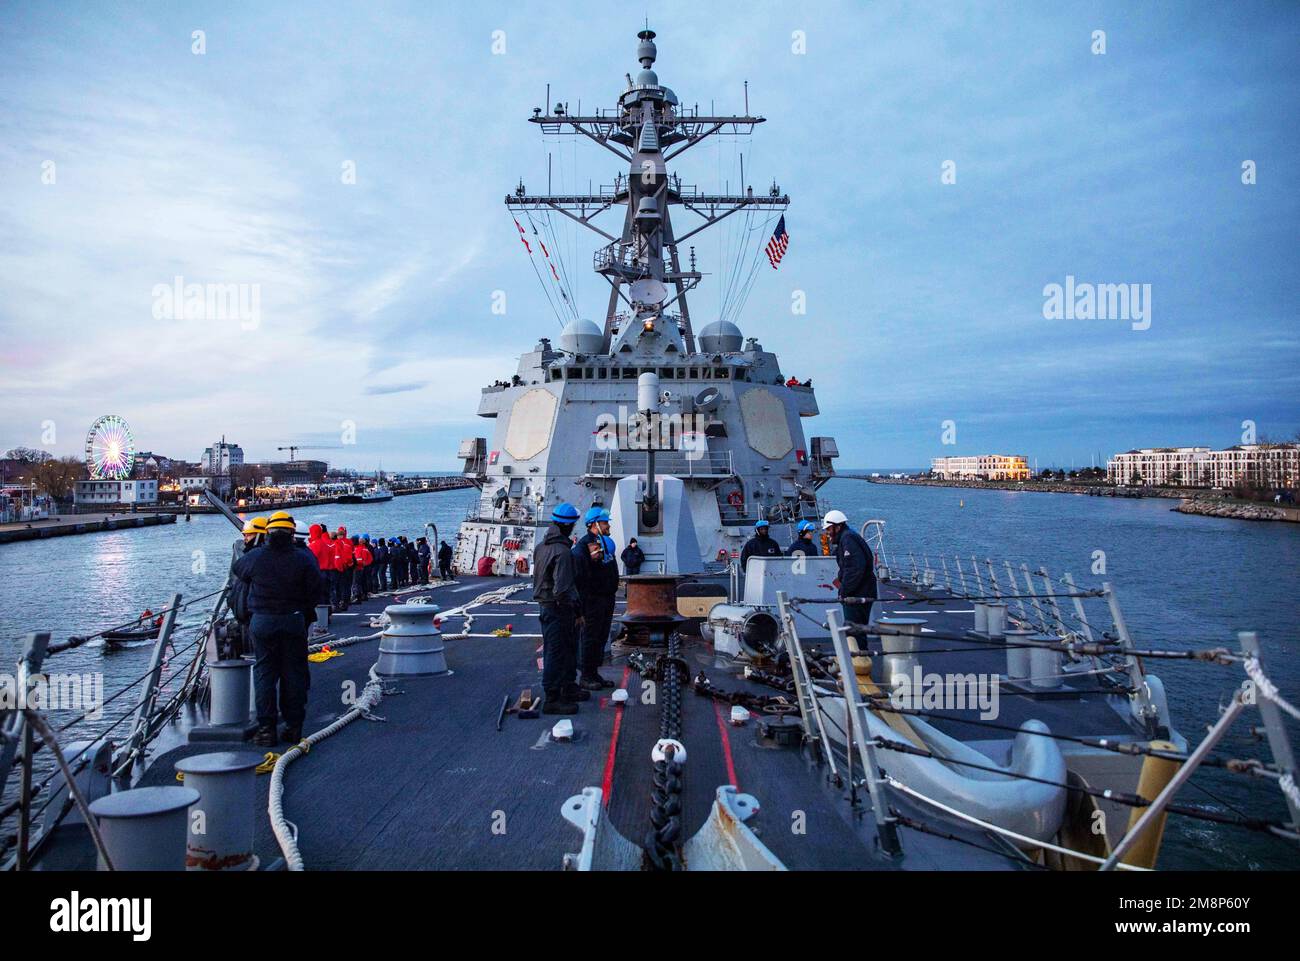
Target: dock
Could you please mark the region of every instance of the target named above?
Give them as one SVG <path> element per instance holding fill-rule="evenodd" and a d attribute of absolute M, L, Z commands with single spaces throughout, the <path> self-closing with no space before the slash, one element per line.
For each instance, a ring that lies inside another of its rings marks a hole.
<path fill-rule="evenodd" d="M 54 537 L 176 523 L 176 513 L 127 513 L 76 514 L 0 525 L 0 544 Z"/>

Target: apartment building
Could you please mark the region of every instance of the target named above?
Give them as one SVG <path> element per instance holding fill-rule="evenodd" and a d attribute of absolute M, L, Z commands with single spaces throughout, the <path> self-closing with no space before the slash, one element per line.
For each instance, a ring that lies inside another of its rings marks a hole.
<path fill-rule="evenodd" d="M 939 457 L 932 459 L 931 473 L 943 479 L 1026 480 L 1031 476 L 1026 455 L 985 454 L 980 455 Z"/>
<path fill-rule="evenodd" d="M 1241 485 L 1263 488 L 1293 488 L 1300 485 L 1300 443 L 1238 445 L 1220 451 L 1203 447 L 1157 448 L 1137 449 L 1114 455 L 1107 463 L 1107 478 L 1110 483 L 1125 485 L 1208 487 L 1228 488 Z"/>

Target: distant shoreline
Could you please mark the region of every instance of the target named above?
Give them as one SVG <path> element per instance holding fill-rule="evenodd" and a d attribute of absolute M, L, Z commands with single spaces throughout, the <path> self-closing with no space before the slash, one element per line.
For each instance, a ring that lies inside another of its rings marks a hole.
<path fill-rule="evenodd" d="M 1300 524 L 1300 507 L 1275 505 L 1270 503 L 1245 501 L 1207 493 L 1203 488 L 1117 488 L 1099 484 L 1087 484 L 1056 481 L 1000 481 L 944 480 L 925 478 L 870 477 L 857 474 L 837 474 L 840 479 L 862 480 L 870 483 L 914 487 L 937 487 L 976 490 L 1001 490 L 1015 492 L 1057 493 L 1135 499 L 1157 498 L 1179 500 L 1178 505 L 1169 509 L 1179 513 L 1238 520 L 1291 522 Z"/>
<path fill-rule="evenodd" d="M 864 480 L 870 483 L 905 486 L 920 486 L 983 490 L 1004 490 L 1020 492 L 1035 492 L 1060 493 L 1115 497 L 1180 499 L 1194 497 L 1195 490 L 1182 488 L 1117 488 L 1102 484 L 1091 484 L 1061 481 L 1005 481 L 945 480 L 930 478 L 913 478 L 871 477 L 858 474 L 838 474 L 834 476 L 845 479 Z"/>

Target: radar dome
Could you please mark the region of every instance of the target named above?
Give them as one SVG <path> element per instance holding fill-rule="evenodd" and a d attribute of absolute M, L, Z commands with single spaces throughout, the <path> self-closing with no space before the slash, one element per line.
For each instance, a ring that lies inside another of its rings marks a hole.
<path fill-rule="evenodd" d="M 739 328 L 733 323 L 723 320 L 719 320 L 711 323 L 702 328 L 699 334 L 699 342 L 702 350 L 706 352 L 726 352 L 739 351 L 743 343 L 743 335 Z"/>
<path fill-rule="evenodd" d="M 644 69 L 638 73 L 636 80 L 637 86 L 658 86 L 658 78 L 656 73 L 650 69 Z"/>
<path fill-rule="evenodd" d="M 561 350 L 571 353 L 598 353 L 603 347 L 603 334 L 600 328 L 592 321 L 583 319 L 576 319 L 569 322 L 563 329 L 559 338 L 559 346 Z"/>

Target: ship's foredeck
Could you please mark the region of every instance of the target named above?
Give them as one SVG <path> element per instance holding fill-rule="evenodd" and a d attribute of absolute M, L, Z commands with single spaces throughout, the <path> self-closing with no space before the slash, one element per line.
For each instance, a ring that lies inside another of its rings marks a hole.
<path fill-rule="evenodd" d="M 559 869 L 565 853 L 579 850 L 581 835 L 560 815 L 563 802 L 586 787 L 601 787 L 609 824 L 638 845 L 648 829 L 652 746 L 659 736 L 659 708 L 641 701 L 639 676 L 619 657 L 602 671 L 630 691 L 626 708 L 615 707 L 608 695 L 594 695 L 573 718 L 575 738 L 566 744 L 549 739 L 554 717 L 522 719 L 509 714 L 497 730 L 503 700 L 529 688 L 540 694 L 538 610 L 526 587 L 505 600 L 475 606 L 469 636 L 445 642 L 450 675 L 389 679 L 374 721 L 358 719 L 286 769 L 283 811 L 296 830 L 307 869 Z M 695 834 L 708 816 L 718 787 L 729 783 L 758 798 L 762 810 L 747 823 L 786 866 L 805 869 L 1004 868 L 1011 863 L 1003 856 L 904 828 L 907 856 L 901 865 L 874 854 L 874 826 L 864 797 L 855 809 L 798 750 L 773 747 L 759 736 L 753 721 L 741 728 L 728 725 L 725 706 L 687 692 L 683 705 L 683 737 L 690 753 L 683 793 L 684 838 Z M 342 647 L 343 655 L 312 666 L 306 733 L 323 728 L 345 712 L 344 689 L 360 691 L 376 658 L 378 639 Z M 453 583 L 375 599 L 333 619 L 338 637 L 373 634 L 369 619 L 389 604 L 425 595 L 445 611 L 464 605 L 486 592 L 517 582 L 502 578 L 463 577 Z M 773 694 L 715 666 L 710 647 L 694 637 L 682 649 L 693 670 L 704 669 L 719 687 Z M 182 757 L 217 749 L 211 742 L 177 746 L 152 760 L 144 784 L 174 783 L 174 763 Z M 49 859 L 48 867 L 93 868 L 93 855 L 86 845 L 64 845 Z M 264 868 L 281 857 L 267 819 L 258 818 L 256 850 Z M 462 632 L 464 618 L 452 615 L 441 626 L 447 636 Z M 257 779 L 263 805 L 270 777 Z M 980 832 L 969 832 L 972 843 L 990 844 Z M 492 633 L 509 625 L 509 637 Z"/>
<path fill-rule="evenodd" d="M 606 693 L 581 704 L 570 742 L 557 742 L 548 735 L 556 718 L 501 717 L 503 702 L 527 688 L 540 695 L 540 630 L 537 608 L 524 581 L 505 578 L 463 577 L 454 582 L 377 598 L 333 618 L 332 628 L 339 639 L 377 634 L 369 621 L 389 604 L 425 597 L 443 609 L 449 675 L 388 679 L 375 720 L 359 719 L 287 768 L 283 803 L 308 869 L 557 869 L 582 838 L 560 813 L 565 800 L 591 786 L 602 790 L 608 825 L 638 845 L 649 828 L 652 747 L 659 736 L 660 707 L 643 702 L 641 679 L 620 655 L 602 671 L 630 692 L 626 707 L 617 707 Z M 904 827 L 902 862 L 876 854 L 874 825 L 864 793 L 857 806 L 797 749 L 780 748 L 760 736 L 754 719 L 740 728 L 728 724 L 728 706 L 687 691 L 682 704 L 683 738 L 689 753 L 682 800 L 685 839 L 695 834 L 708 818 L 718 786 L 730 784 L 757 798 L 761 810 L 747 824 L 787 867 L 810 869 L 991 869 L 1015 866 L 984 833 L 945 822 L 942 833 L 957 833 L 965 844 Z M 978 643 L 949 640 L 971 626 L 971 609 L 959 599 L 941 597 L 920 604 L 912 593 L 884 583 L 874 614 L 926 617 L 926 631 L 941 637 L 921 644 L 942 653 L 944 670 L 997 672 L 996 653 Z M 998 722 L 1013 727 L 1034 716 L 1058 731 L 1133 738 L 1134 734 L 1090 676 L 1054 698 L 1004 697 Z M 324 728 L 347 710 L 343 694 L 361 690 L 377 654 L 377 638 L 342 646 L 343 655 L 312 665 L 306 733 Z M 704 669 L 716 687 L 770 696 L 774 691 L 743 679 L 740 666 L 718 667 L 709 644 L 687 637 L 681 650 L 693 673 Z M 937 724 L 1003 764 L 1012 735 L 954 720 Z M 216 749 L 210 742 L 179 746 L 156 757 L 143 777 L 146 784 L 174 783 L 174 763 L 183 757 Z M 52 852 L 47 867 L 93 867 L 88 845 L 61 844 Z M 259 819 L 256 850 L 264 867 L 281 857 L 266 816 Z M 916 810 L 904 796 L 890 794 L 891 805 L 925 823 L 934 813 Z M 477 603 L 478 597 L 513 584 L 520 590 Z M 472 603 L 470 624 L 454 611 Z M 263 804 L 270 777 L 258 778 Z M 964 721 L 975 717 L 969 712 L 949 712 Z"/>

